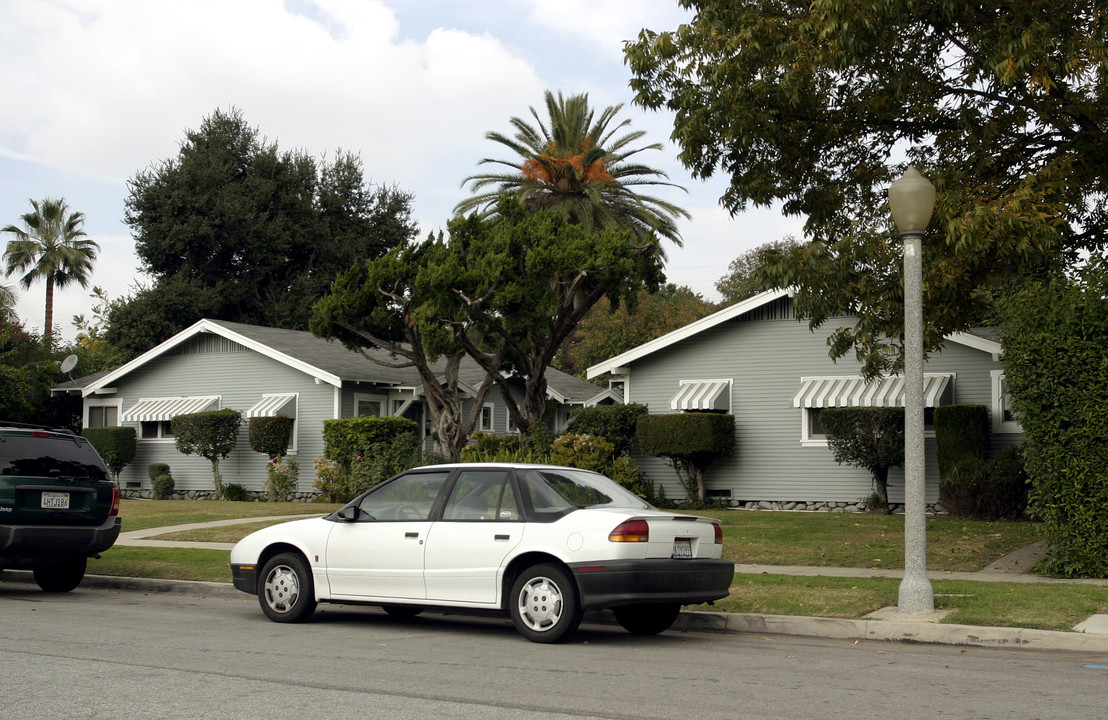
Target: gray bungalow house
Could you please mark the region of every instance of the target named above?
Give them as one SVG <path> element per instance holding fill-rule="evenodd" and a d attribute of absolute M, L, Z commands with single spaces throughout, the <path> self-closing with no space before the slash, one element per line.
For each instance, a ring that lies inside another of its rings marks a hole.
<path fill-rule="evenodd" d="M 323 420 L 368 415 L 405 416 L 421 424 L 426 449 L 433 449 L 434 437 L 423 399 L 422 384 L 415 370 L 384 367 L 336 343 L 315 337 L 310 333 L 204 319 L 119 368 L 63 383 L 53 389 L 55 393 L 80 393 L 83 399 L 83 426 L 128 425 L 135 427 L 139 438 L 137 457 L 119 476 L 124 492 L 150 488 L 146 467 L 152 463 L 168 463 L 178 491 L 209 491 L 213 488 L 209 461 L 177 452 L 169 423 L 178 414 L 229 408 L 241 410 L 245 418 L 285 414 L 295 419 L 289 454 L 298 456 L 300 467 L 299 493 L 311 493 L 315 475 L 312 462 L 323 454 L 322 426 Z M 572 408 L 612 402 L 614 393 L 551 368 L 548 372 L 549 395 L 556 404 L 552 430 L 562 430 Z M 236 448 L 220 465 L 225 481 L 239 483 L 251 490 L 261 490 L 266 478 L 266 457 L 250 449 L 245 424 Z M 500 434 L 515 432 L 498 390 L 487 394 L 478 430 Z M 463 394 L 472 397 L 485 372 L 470 361 L 461 368 Z"/>
<path fill-rule="evenodd" d="M 868 471 L 835 463 L 818 421 L 821 408 L 845 406 L 903 406 L 903 379 L 893 376 L 866 384 L 854 360 L 835 362 L 829 359 L 825 333 L 811 332 L 805 322 L 798 322 L 788 291 L 767 291 L 589 368 L 589 379 L 610 374 L 612 387 L 622 386 L 625 402 L 647 404 L 651 413 L 714 411 L 733 413 L 736 421 L 735 454 L 708 467 L 709 494 L 730 500 L 732 505 L 767 503 L 774 507 L 823 508 L 856 503 L 873 492 Z M 995 335 L 982 331 L 949 336 L 942 351 L 931 355 L 925 367 L 925 401 L 928 408 L 957 403 L 985 404 L 991 411 L 994 446 L 1022 441 L 1021 429 L 1007 405 L 1000 344 Z M 671 467 L 659 458 L 636 458 L 651 479 L 664 485 L 668 498 L 684 496 Z M 927 430 L 927 503 L 938 502 L 938 478 L 933 430 Z M 889 472 L 890 503 L 903 503 L 903 469 Z"/>

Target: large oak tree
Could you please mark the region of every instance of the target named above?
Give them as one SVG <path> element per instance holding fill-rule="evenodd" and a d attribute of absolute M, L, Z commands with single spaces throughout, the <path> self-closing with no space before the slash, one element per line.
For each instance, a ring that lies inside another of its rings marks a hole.
<path fill-rule="evenodd" d="M 1011 276 L 1036 276 L 1105 245 L 1106 129 L 1104 8 L 1092 0 L 1007 0 L 914 2 L 910 0 L 680 0 L 696 14 L 689 23 L 667 32 L 644 31 L 625 48 L 638 105 L 673 110 L 681 160 L 699 178 L 722 171 L 730 181 L 722 201 L 732 212 L 779 203 L 786 213 L 805 217 L 809 248 L 781 254 L 768 267 L 766 280 L 798 288 L 798 310 L 817 325 L 850 310 L 864 321 L 854 328 L 840 328 L 831 342 L 836 357 L 856 349 L 872 373 L 898 366 L 902 311 L 897 240 L 889 224 L 884 192 L 906 161 L 917 165 L 938 187 L 938 208 L 924 241 L 927 346 L 937 347 L 943 335 L 979 321 L 986 310 L 976 291 Z"/>
<path fill-rule="evenodd" d="M 312 303 L 323 295 L 337 274 L 355 263 L 381 255 L 415 235 L 415 225 L 410 215 L 410 195 L 394 188 L 366 183 L 360 158 L 340 151 L 331 160 L 317 159 L 301 151 L 282 151 L 246 122 L 239 110 L 217 111 L 188 133 L 177 155 L 138 173 L 131 181 L 125 218 L 133 233 L 142 269 L 152 280 L 112 312 L 108 339 L 124 349 L 141 352 L 203 316 L 292 329 L 307 329 Z"/>

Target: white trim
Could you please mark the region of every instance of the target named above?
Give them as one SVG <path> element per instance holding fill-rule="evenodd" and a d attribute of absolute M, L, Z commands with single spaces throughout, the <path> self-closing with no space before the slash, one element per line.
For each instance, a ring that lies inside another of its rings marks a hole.
<path fill-rule="evenodd" d="M 139 356 L 110 372 L 84 388 L 82 392 L 85 397 L 98 391 L 183 343 L 202 333 L 211 333 L 233 341 L 264 356 L 271 358 L 336 387 L 341 387 L 341 378 L 286 354 L 278 352 L 269 346 L 251 339 L 208 319 L 202 319 L 194 324 Z"/>
<path fill-rule="evenodd" d="M 718 325 L 789 294 L 788 290 L 769 290 L 761 293 L 736 304 L 693 322 L 685 326 L 591 367 L 587 371 L 587 379 L 592 379 L 606 373 L 613 373 L 618 369 L 623 370 L 622 374 L 627 374 L 626 369 L 621 367 Z"/>
<path fill-rule="evenodd" d="M 83 404 L 82 428 L 90 427 L 89 410 L 94 407 L 112 407 L 116 408 L 117 414 L 115 426 L 120 426 L 122 419 L 122 406 L 123 402 L 121 398 L 117 398 L 112 400 L 86 400 Z"/>
<path fill-rule="evenodd" d="M 353 394 L 353 417 L 358 417 L 362 416 L 359 411 L 359 401 L 377 402 L 380 409 L 376 416 L 387 416 L 389 413 L 389 400 L 387 395 L 380 394 L 360 393 Z"/>
<path fill-rule="evenodd" d="M 707 316 L 676 330 L 588 368 L 586 376 L 590 380 L 606 373 L 625 375 L 630 375 L 630 364 L 646 356 L 689 338 L 779 299 L 794 294 L 792 290 L 769 290 L 761 293 L 729 307 Z M 990 353 L 996 361 L 1001 355 L 1001 346 L 998 342 L 965 332 L 959 332 L 948 335 L 944 339 Z"/>
<path fill-rule="evenodd" d="M 1023 432 L 1018 420 L 1005 420 L 1005 375 L 1004 370 L 990 370 L 991 382 L 991 405 L 992 429 L 994 434 L 1015 434 Z"/>

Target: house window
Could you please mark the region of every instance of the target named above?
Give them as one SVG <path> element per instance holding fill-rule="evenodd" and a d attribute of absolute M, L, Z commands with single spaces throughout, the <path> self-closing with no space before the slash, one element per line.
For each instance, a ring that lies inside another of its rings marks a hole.
<path fill-rule="evenodd" d="M 90 405 L 87 410 L 87 418 L 84 427 L 114 427 L 119 425 L 120 403 L 115 403 L 110 405 Z"/>
<path fill-rule="evenodd" d="M 139 436 L 141 440 L 158 440 L 169 439 L 173 437 L 171 421 L 176 416 L 218 409 L 220 402 L 220 396 L 191 396 L 187 397 L 142 398 L 120 415 L 123 422 L 136 422 L 140 423 Z"/>
<path fill-rule="evenodd" d="M 509 411 L 507 414 L 507 432 L 511 434 L 518 434 L 519 430 L 517 425 L 513 417 Z"/>
<path fill-rule="evenodd" d="M 993 432 L 1008 434 L 1023 432 L 1017 416 L 1011 405 L 1011 397 L 1008 391 L 1004 373 L 1002 370 L 992 370 L 991 374 L 992 386 L 992 405 L 991 409 Z"/>
<path fill-rule="evenodd" d="M 173 438 L 173 434 L 171 425 L 171 421 L 141 421 L 141 439 L 148 440 Z"/>
<path fill-rule="evenodd" d="M 379 395 L 358 394 L 354 396 L 354 413 L 356 417 L 367 416 L 380 416 L 384 414 L 387 407 L 387 397 Z"/>
<path fill-rule="evenodd" d="M 485 432 L 493 432 L 493 420 L 494 416 L 493 411 L 493 405 L 489 404 L 482 405 L 479 424 L 479 430 Z"/>

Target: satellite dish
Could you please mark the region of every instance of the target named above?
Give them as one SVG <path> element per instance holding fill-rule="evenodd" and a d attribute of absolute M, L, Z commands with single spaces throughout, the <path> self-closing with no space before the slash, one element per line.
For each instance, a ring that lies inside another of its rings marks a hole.
<path fill-rule="evenodd" d="M 78 363 L 78 356 L 74 354 L 70 354 L 60 363 L 60 368 L 63 373 L 70 373 Z"/>

